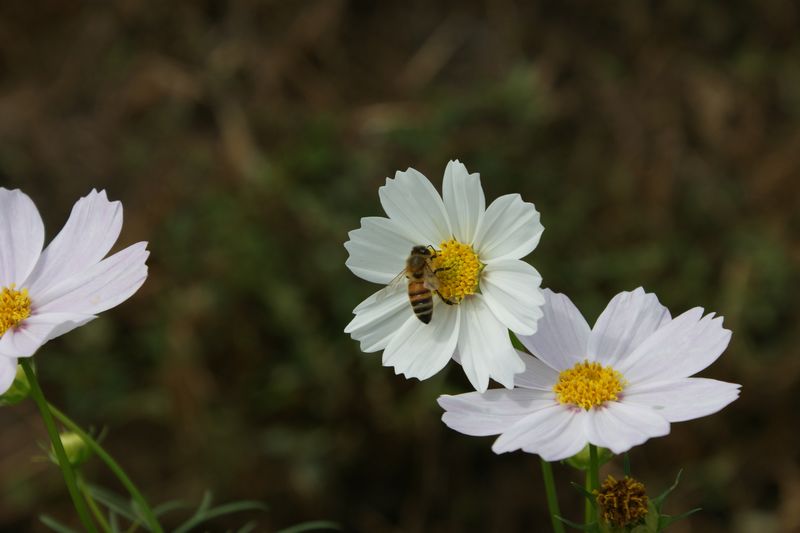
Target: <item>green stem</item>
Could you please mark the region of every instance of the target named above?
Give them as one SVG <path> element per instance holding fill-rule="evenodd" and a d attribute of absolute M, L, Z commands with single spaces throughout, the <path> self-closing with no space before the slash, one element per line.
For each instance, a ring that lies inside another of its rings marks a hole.
<path fill-rule="evenodd" d="M 147 503 L 140 491 L 134 484 L 121 467 L 100 445 L 97 441 L 84 431 L 66 415 L 54 406 L 50 404 L 49 409 L 56 418 L 69 429 L 79 435 L 94 452 L 108 467 L 116 476 L 129 493 L 136 503 L 146 522 L 152 532 L 157 533 L 163 533 L 163 530 L 151 508 Z"/>
<path fill-rule="evenodd" d="M 99 524 L 102 530 L 108 533 L 112 533 L 112 529 L 94 500 L 91 495 L 88 487 L 80 474 L 76 475 L 79 490 L 81 491 L 92 513 Z"/>
<path fill-rule="evenodd" d="M 584 510 L 584 521 L 585 525 L 591 524 L 594 520 L 594 507 L 593 502 L 588 499 L 589 498 L 584 498 L 585 505 Z M 587 469 L 585 475 L 585 488 L 588 493 L 592 493 L 591 469 Z"/>
<path fill-rule="evenodd" d="M 556 491 L 552 468 L 549 462 L 541 458 L 541 466 L 546 492 L 547 503 L 554 533 L 564 533 L 565 531 L 563 524 L 559 519 L 561 515 Z"/>
<path fill-rule="evenodd" d="M 97 531 L 87 509 L 86 505 L 77 488 L 75 474 L 65 452 L 56 426 L 44 395 L 33 370 L 29 358 L 20 358 L 19 361 L 30 384 L 30 393 L 40 412 L 59 465 L 61 469 L 66 486 L 80 520 L 86 531 L 93 533 Z"/>
<path fill-rule="evenodd" d="M 600 485 L 599 482 L 599 466 L 598 451 L 596 445 L 589 444 L 590 458 L 589 479 L 591 488 L 590 491 L 599 490 Z M 593 520 L 595 521 L 599 521 L 598 509 L 594 507 L 592 512 Z"/>

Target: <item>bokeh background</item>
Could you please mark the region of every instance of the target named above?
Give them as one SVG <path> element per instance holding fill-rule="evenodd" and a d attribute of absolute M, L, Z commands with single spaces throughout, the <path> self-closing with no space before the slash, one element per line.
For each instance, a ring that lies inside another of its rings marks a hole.
<path fill-rule="evenodd" d="M 0 182 L 24 189 L 40 207 L 50 238 L 63 224 L 75 200 L 97 186 L 125 204 L 125 224 L 119 246 L 150 241 L 150 279 L 133 298 L 93 323 L 47 345 L 37 357 L 44 386 L 51 399 L 87 427 L 107 428 L 106 443 L 154 503 L 178 498 L 196 502 L 208 488 L 220 502 L 246 498 L 267 501 L 271 511 L 220 520 L 210 530 L 222 530 L 255 518 L 263 532 L 311 519 L 331 519 L 356 532 L 547 531 L 548 527 L 538 458 L 518 453 L 497 457 L 489 451 L 492 439 L 463 437 L 442 425 L 436 396 L 470 389 L 457 365 L 426 382 L 404 381 L 342 332 L 354 306 L 375 289 L 344 268 L 346 235 L 365 216 L 382 214 L 376 189 L 397 170 L 413 166 L 439 184 L 447 160 L 458 157 L 481 176 L 488 199 L 516 191 L 539 208 L 546 231 L 529 261 L 541 271 L 546 286 L 569 294 L 592 322 L 613 294 L 642 285 L 676 313 L 698 305 L 722 314 L 735 335 L 726 354 L 703 375 L 744 384 L 742 398 L 718 415 L 673 426 L 672 434 L 632 451 L 633 470 L 657 494 L 684 468 L 683 483 L 665 508 L 674 514 L 699 505 L 703 509 L 674 532 L 800 532 L 800 336 L 798 302 L 800 277 L 800 13 L 796 4 L 781 1 L 527 2 L 508 0 L 429 2 L 308 1 L 82 2 L 40 0 L 0 3 Z M 45 512 L 75 524 L 58 470 L 41 459 L 42 424 L 30 402 L 0 411 L 0 530 L 41 531 L 36 515 Z M 581 502 L 569 484 L 577 475 L 561 464 L 555 467 L 566 516 L 580 518 Z M 122 492 L 96 460 L 83 468 L 88 479 Z"/>

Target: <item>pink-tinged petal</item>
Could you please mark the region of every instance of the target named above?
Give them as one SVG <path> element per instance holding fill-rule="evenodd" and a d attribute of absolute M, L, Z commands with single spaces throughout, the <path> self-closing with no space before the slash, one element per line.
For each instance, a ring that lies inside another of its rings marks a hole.
<path fill-rule="evenodd" d="M 348 233 L 350 239 L 344 245 L 349 254 L 346 265 L 354 274 L 370 282 L 386 284 L 395 278 L 404 268 L 412 247 L 419 244 L 406 233 L 404 229 L 390 219 L 379 217 L 367 217 L 361 219 L 361 227 Z"/>
<path fill-rule="evenodd" d="M 552 389 L 558 381 L 559 376 L 559 372 L 554 370 L 549 366 L 535 358 L 518 350 L 519 355 L 525 364 L 525 370 L 514 377 L 515 386 L 542 391 L 547 391 L 554 400 L 555 394 Z"/>
<path fill-rule="evenodd" d="M 488 206 L 477 229 L 473 246 L 482 262 L 487 263 L 494 260 L 507 259 L 520 259 L 530 253 L 537 245 L 544 229 L 540 222 L 540 216 L 534 205 L 523 201 L 519 194 L 510 194 L 498 198 Z"/>
<path fill-rule="evenodd" d="M 0 394 L 3 394 L 8 391 L 15 379 L 18 365 L 16 358 L 0 356 Z"/>
<path fill-rule="evenodd" d="M 346 327 L 344 331 L 354 339 L 360 342 L 361 350 L 368 353 L 384 349 L 388 344 L 391 338 L 413 314 L 408 298 L 405 285 L 391 287 L 387 287 L 370 296 L 355 308 L 354 312 L 356 316 Z"/>
<path fill-rule="evenodd" d="M 31 300 L 37 313 L 69 313 L 96 314 L 116 306 L 133 295 L 144 282 L 147 276 L 146 260 L 149 254 L 146 249 L 147 243 L 143 242 L 133 245 L 85 269 L 81 272 L 51 287 Z"/>
<path fill-rule="evenodd" d="M 598 319 L 589 337 L 587 352 L 590 360 L 595 360 L 604 365 L 613 366 L 626 357 L 652 333 L 672 319 L 666 307 L 660 304 L 657 297 L 651 293 L 647 293 L 640 287 L 633 291 L 620 293 L 613 298 Z"/>
<path fill-rule="evenodd" d="M 452 233 L 443 202 L 437 191 L 426 177 L 410 167 L 406 172 L 397 172 L 394 179 L 387 179 L 386 184 L 379 189 L 379 195 L 383 208 L 390 219 L 405 230 L 410 238 L 418 245 L 431 245 L 438 247 L 439 243 L 450 238 Z"/>
<path fill-rule="evenodd" d="M 620 402 L 608 402 L 605 406 L 588 411 L 589 416 L 586 426 L 589 442 L 597 446 L 608 448 L 616 454 L 620 454 L 634 447 L 643 443 L 650 438 L 663 436 L 669 434 L 670 426 L 668 421 L 654 410 L 648 407 Z"/>
<path fill-rule="evenodd" d="M 32 294 L 40 293 L 67 279 L 81 274 L 88 268 L 95 265 L 104 258 L 116 241 L 120 233 L 123 219 L 121 202 L 109 202 L 105 191 L 92 190 L 90 194 L 77 201 L 64 227 L 42 253 L 40 260 L 25 283 Z"/>
<path fill-rule="evenodd" d="M 433 315 L 430 324 L 424 324 L 412 314 L 391 338 L 383 353 L 383 365 L 394 367 L 396 374 L 403 374 L 408 378 L 427 379 L 442 369 L 451 358 L 455 350 L 459 332 L 459 309 L 455 306 L 448 306 L 440 302 L 434 304 Z"/>
<path fill-rule="evenodd" d="M 492 450 L 497 454 L 523 449 L 532 453 L 540 454 L 543 459 L 550 461 L 571 456 L 580 451 L 587 442 L 583 433 L 584 415 L 580 410 L 557 404 L 551 404 L 551 406 L 539 410 L 520 420 L 500 435 L 493 445 Z M 567 446 L 563 449 L 557 450 L 552 446 L 553 441 Z"/>
<path fill-rule="evenodd" d="M 535 355 L 550 367 L 559 372 L 572 367 L 586 358 L 587 344 L 590 333 L 590 329 L 585 319 L 567 296 L 544 289 L 545 304 L 542 308 L 543 316 L 539 319 L 536 333 L 530 336 L 518 335 L 519 340 Z"/>
<path fill-rule="evenodd" d="M 473 392 L 453 396 L 447 395 L 440 396 L 438 400 L 439 405 L 446 411 L 443 415 L 442 420 L 448 427 L 467 435 L 478 436 L 495 435 L 504 432 L 521 419 L 536 411 L 554 405 L 554 400 L 541 392 L 518 389 L 513 390 L 501 389 L 492 389 L 483 393 Z"/>
<path fill-rule="evenodd" d="M 678 422 L 703 417 L 717 412 L 738 398 L 741 385 L 704 378 L 685 378 L 675 381 L 666 381 L 659 383 L 652 383 L 633 385 L 625 389 L 622 402 L 645 406 L 653 409 L 670 422 Z"/>
<path fill-rule="evenodd" d="M 479 392 L 484 392 L 488 388 L 489 378 L 493 379 L 507 388 L 514 388 L 514 375 L 523 371 L 525 366 L 511 342 L 507 329 L 494 315 L 485 304 L 482 295 L 478 294 L 469 297 L 457 306 L 461 309 L 461 323 L 458 342 L 459 360 L 472 386 Z"/>
<path fill-rule="evenodd" d="M 451 225 L 454 237 L 460 242 L 472 245 L 478 225 L 485 210 L 485 199 L 478 173 L 469 174 L 465 166 L 457 160 L 449 162 L 444 173 L 443 186 L 443 200 Z"/>
<path fill-rule="evenodd" d="M 722 327 L 722 317 L 714 318 L 713 313 L 703 317 L 703 308 L 695 308 L 684 313 L 661 327 L 641 343 L 626 359 L 622 360 L 615 368 L 623 374 L 629 383 L 635 384 L 688 377 L 702 370 L 714 362 L 726 348 L 731 338 L 731 332 Z"/>
<path fill-rule="evenodd" d="M 46 342 L 75 328 L 85 324 L 96 317 L 92 315 L 73 313 L 44 313 L 42 314 L 35 314 L 26 319 L 16 328 L 7 330 L 0 339 L 0 356 L 9 357 L 30 357 Z"/>
<path fill-rule="evenodd" d="M 481 277 L 480 285 L 482 294 L 487 305 L 504 326 L 517 334 L 528 335 L 535 333 L 538 321 L 543 315 L 542 307 L 545 302 L 545 298 L 540 289 L 542 278 L 534 267 L 520 260 L 512 259 L 495 261 L 486 265 Z"/>
<path fill-rule="evenodd" d="M 0 287 L 7 287 L 12 284 L 16 284 L 19 289 L 34 267 L 41 254 L 44 240 L 44 229 L 42 220 L 32 200 L 25 194 L 19 190 L 10 190 L 0 187 Z"/>

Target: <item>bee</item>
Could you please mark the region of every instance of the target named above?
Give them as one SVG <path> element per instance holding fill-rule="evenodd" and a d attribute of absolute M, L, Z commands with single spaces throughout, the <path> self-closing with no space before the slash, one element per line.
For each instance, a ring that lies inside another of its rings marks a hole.
<path fill-rule="evenodd" d="M 406 266 L 388 286 L 394 285 L 404 278 L 407 278 L 407 291 L 410 304 L 415 315 L 420 321 L 426 324 L 431 322 L 433 311 L 433 295 L 434 291 L 448 305 L 454 304 L 442 296 L 438 289 L 440 285 L 437 273 L 446 269 L 440 268 L 434 269 L 432 262 L 437 256 L 436 251 L 432 246 L 417 245 L 413 247 L 409 256 L 406 261 Z"/>

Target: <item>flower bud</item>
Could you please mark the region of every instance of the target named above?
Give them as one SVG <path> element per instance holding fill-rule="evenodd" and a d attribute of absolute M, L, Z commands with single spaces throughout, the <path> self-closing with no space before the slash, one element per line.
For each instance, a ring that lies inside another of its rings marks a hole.
<path fill-rule="evenodd" d="M 627 528 L 643 522 L 648 513 L 648 499 L 644 485 L 633 478 L 626 476 L 622 480 L 617 480 L 610 474 L 599 490 L 594 491 L 600 511 L 601 521 L 614 528 Z"/>
<path fill-rule="evenodd" d="M 20 403 L 28 397 L 30 393 L 30 384 L 21 365 L 17 365 L 16 375 L 14 380 L 9 389 L 4 394 L 0 395 L 0 406 L 10 406 Z"/>
<path fill-rule="evenodd" d="M 585 471 L 590 468 L 590 455 L 589 446 L 588 444 L 577 454 L 564 460 L 565 463 L 579 470 Z M 606 448 L 598 447 L 598 464 L 601 466 L 611 460 L 614 455 L 610 450 Z"/>
<path fill-rule="evenodd" d="M 91 449 L 81 437 L 76 433 L 69 431 L 60 433 L 60 439 L 70 465 L 74 467 L 81 465 L 88 460 L 92 453 Z M 55 459 L 55 453 L 51 448 L 51 457 Z"/>

